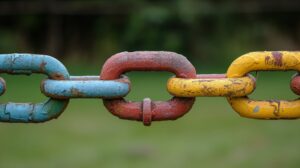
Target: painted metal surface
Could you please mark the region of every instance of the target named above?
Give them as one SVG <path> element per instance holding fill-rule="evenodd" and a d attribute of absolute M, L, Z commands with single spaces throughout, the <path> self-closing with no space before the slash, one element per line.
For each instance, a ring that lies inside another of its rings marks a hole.
<path fill-rule="evenodd" d="M 127 77 L 123 76 L 122 78 L 114 80 L 106 80 L 108 81 L 99 80 L 99 76 L 71 76 L 69 80 L 59 80 L 47 79 L 42 82 L 41 86 L 41 90 L 46 96 L 59 99 L 80 98 L 118 98 L 126 96 L 130 90 L 130 83 Z"/>
<path fill-rule="evenodd" d="M 135 52 L 122 52 L 114 55 L 107 60 L 103 66 L 101 72 L 100 79 L 107 80 L 111 80 L 119 78 L 121 74 L 132 71 L 167 71 L 173 73 L 178 77 L 185 78 L 196 78 L 196 71 L 193 65 L 183 56 L 179 54 L 173 52 L 157 51 L 137 51 Z"/>
<path fill-rule="evenodd" d="M 272 52 L 268 51 L 264 51 L 266 52 L 251 52 L 240 57 L 233 61 L 227 71 L 227 77 L 233 78 L 237 77 L 241 77 L 252 71 L 277 71 L 281 70 L 285 71 L 290 70 L 294 70 L 299 71 L 300 67 L 300 52 L 280 51 L 274 51 Z"/>
<path fill-rule="evenodd" d="M 58 117 L 64 110 L 67 106 L 69 100 L 65 100 L 63 101 L 54 99 L 50 99 L 46 101 L 47 102 L 32 104 L 34 103 L 12 103 L 0 104 L 0 118 L 1 122 L 22 123 L 35 123 L 44 122 Z"/>
<path fill-rule="evenodd" d="M 44 55 L 24 54 L 0 54 L 0 73 L 17 74 L 23 74 L 30 75 L 33 73 L 40 73 L 45 74 L 51 79 L 60 80 L 64 80 L 69 79 L 69 74 L 68 72 L 61 62 L 52 57 Z M 51 98 L 49 100 L 43 103 L 39 103 L 35 104 L 31 103 L 0 103 L 0 121 L 7 122 L 26 122 L 24 123 L 33 122 L 43 122 L 57 117 L 61 114 L 68 104 L 69 100 L 59 100 Z"/>
<path fill-rule="evenodd" d="M 111 100 L 107 99 L 103 100 L 105 107 L 114 115 L 122 119 L 142 121 L 145 126 L 151 125 L 151 122 L 154 121 L 175 120 L 181 117 L 187 113 L 192 107 L 194 103 L 194 99 L 188 98 L 182 98 L 174 97 L 170 100 L 166 101 L 152 101 L 148 98 L 142 102 L 135 102 L 127 101 L 123 98 Z"/>
<path fill-rule="evenodd" d="M 299 99 L 290 101 L 282 100 L 274 100 L 258 101 L 252 100 L 247 97 L 243 97 L 239 98 L 228 98 L 230 104 L 236 112 L 238 112 L 240 116 L 249 118 L 260 119 L 295 119 L 300 117 L 300 101 Z"/>
<path fill-rule="evenodd" d="M 142 51 L 140 52 L 124 52 L 114 55 L 107 60 L 104 65 L 101 72 L 100 79 L 103 80 L 113 80 L 119 78 L 123 73 L 131 71 L 168 71 L 174 73 L 177 77 L 184 78 L 196 78 L 196 73 L 195 69 L 191 63 L 183 56 L 172 52 L 152 51 Z M 119 118 L 132 120 L 143 121 L 145 125 L 150 125 L 151 121 L 172 120 L 176 119 L 182 116 L 189 111 L 193 104 L 196 98 L 187 98 L 173 97 L 171 100 L 163 102 L 159 101 L 151 101 L 151 104 L 149 99 L 144 100 L 144 102 L 129 102 L 122 98 L 118 99 L 104 99 L 103 102 L 106 108 L 113 114 L 119 117 Z M 151 108 L 151 113 L 149 109 L 149 108 Z M 144 105 L 146 106 L 144 110 Z"/>
<path fill-rule="evenodd" d="M 197 75 L 197 79 L 192 79 L 176 78 L 174 77 L 169 79 L 167 85 L 167 89 L 169 93 L 175 96 L 184 97 L 209 96 L 218 96 L 237 97 L 249 95 L 255 88 L 255 78 L 250 75 L 244 77 L 236 78 L 226 78 L 225 74 L 204 74 L 202 75 Z"/>
<path fill-rule="evenodd" d="M 0 54 L 0 71 L 1 73 L 16 74 L 21 74 L 30 75 L 33 73 L 39 73 L 46 74 L 49 78 L 58 80 L 62 80 L 69 79 L 69 74 L 67 70 L 61 62 L 60 62 L 56 59 L 50 56 L 45 55 L 27 54 Z"/>
<path fill-rule="evenodd" d="M 228 69 L 227 73 L 227 77 L 232 78 L 237 78 L 245 76 L 249 72 L 253 71 L 266 70 L 293 70 L 300 71 L 300 52 L 293 52 L 284 51 L 280 52 L 254 52 L 246 54 L 240 57 L 233 62 Z M 283 100 L 274 100 L 256 101 L 250 99 L 246 96 L 247 97 L 229 97 L 227 98 L 234 110 L 244 117 L 259 119 L 292 119 L 300 117 L 300 102 L 298 99 L 289 101 Z"/>

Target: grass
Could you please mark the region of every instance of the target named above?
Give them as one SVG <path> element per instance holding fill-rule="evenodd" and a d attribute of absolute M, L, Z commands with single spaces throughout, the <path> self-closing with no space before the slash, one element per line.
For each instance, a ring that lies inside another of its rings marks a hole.
<path fill-rule="evenodd" d="M 192 110 L 182 118 L 175 121 L 154 122 L 151 127 L 145 127 L 140 123 L 133 121 L 120 120 L 105 110 L 100 99 L 73 99 L 64 113 L 56 120 L 41 124 L 16 124 L 0 123 L 1 134 L 0 167 L 10 168 L 19 167 L 31 168 L 50 167 L 126 167 L 130 168 L 139 167 L 147 168 L 154 167 L 190 168 L 198 167 L 299 167 L 300 161 L 300 137 L 298 133 L 299 120 L 264 121 L 241 118 L 231 108 L 224 98 L 198 98 Z M 144 96 L 149 96 L 153 99 L 165 100 L 170 97 L 165 89 L 165 83 L 170 74 L 166 73 L 128 73 L 132 83 L 132 91 L 127 98 L 131 100 L 141 100 Z M 25 102 L 30 101 L 37 102 L 47 99 L 39 92 L 39 82 L 45 76 L 35 75 L 30 77 L 2 75 L 6 79 L 8 88 L 6 93 L 0 97 L 1 102 L 16 101 Z M 289 79 L 293 72 L 274 72 L 270 73 L 259 73 L 256 92 L 250 97 L 260 99 L 272 99 L 276 98 L 287 99 L 297 98 L 289 89 Z M 94 74 L 100 70 L 73 68 L 72 74 Z"/>

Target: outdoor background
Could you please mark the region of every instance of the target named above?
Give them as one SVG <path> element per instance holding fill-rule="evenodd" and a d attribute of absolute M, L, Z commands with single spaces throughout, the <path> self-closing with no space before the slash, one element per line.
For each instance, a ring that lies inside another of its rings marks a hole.
<path fill-rule="evenodd" d="M 241 55 L 251 51 L 278 50 L 300 50 L 300 0 L 236 0 L 218 1 L 176 0 L 172 1 L 120 0 L 112 2 L 108 0 L 98 1 L 12 1 L 0 1 L 0 53 L 25 53 L 46 54 L 57 58 L 64 63 L 72 75 L 98 75 L 105 60 L 114 54 L 123 51 L 152 50 L 163 50 L 176 52 L 185 55 L 196 67 L 198 73 L 225 73 L 231 62 Z M 67 109 L 58 119 L 41 124 L 18 124 L 0 123 L 0 130 L 2 135 L 0 139 L 0 167 L 7 168 L 23 167 L 27 168 L 54 167 L 122 167 L 135 168 L 170 167 L 174 168 L 213 167 L 300 167 L 300 135 L 298 135 L 300 120 L 265 121 L 242 118 L 232 110 L 225 98 L 198 98 L 190 113 L 175 121 L 153 122 L 152 127 L 144 127 L 140 122 L 121 120 L 109 113 L 98 99 L 81 99 L 71 100 Z M 127 74 L 132 82 L 132 92 L 125 98 L 136 101 L 149 97 L 156 100 L 166 100 L 171 97 L 166 90 L 166 81 L 173 74 L 156 72 L 132 72 Z M 48 100 L 40 93 L 39 86 L 45 75 L 17 76 L 1 74 L 7 83 L 7 91 L 0 99 L 1 103 L 8 102 L 38 102 Z M 257 78 L 257 90 L 249 97 L 257 99 L 294 99 L 298 97 L 289 90 L 290 77 L 296 72 L 259 72 Z"/>

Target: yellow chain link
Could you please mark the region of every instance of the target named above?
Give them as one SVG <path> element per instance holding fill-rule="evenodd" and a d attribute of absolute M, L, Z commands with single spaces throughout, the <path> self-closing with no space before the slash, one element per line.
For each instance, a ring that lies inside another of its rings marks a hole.
<path fill-rule="evenodd" d="M 293 52 L 283 51 L 281 52 L 252 52 L 244 55 L 235 60 L 228 69 L 227 73 L 227 77 L 232 78 L 239 78 L 244 76 L 248 73 L 252 71 L 265 70 L 293 70 L 300 71 L 300 52 Z M 292 119 L 300 117 L 300 100 L 294 100 L 290 101 L 282 100 L 274 100 L 258 101 L 249 99 L 246 95 L 246 97 L 229 97 L 227 98 L 233 109 L 237 112 L 244 117 L 260 119 Z"/>
<path fill-rule="evenodd" d="M 251 75 L 239 78 L 211 78 L 201 77 L 197 79 L 192 79 L 176 78 L 174 77 L 169 79 L 167 84 L 167 88 L 170 93 L 175 96 L 185 97 L 208 96 L 223 96 L 230 97 L 245 96 L 251 93 L 255 88 L 255 80 Z"/>

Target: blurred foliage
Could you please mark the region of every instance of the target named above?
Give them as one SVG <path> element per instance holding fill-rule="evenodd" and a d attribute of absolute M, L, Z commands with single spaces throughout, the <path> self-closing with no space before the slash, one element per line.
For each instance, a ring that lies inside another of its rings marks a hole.
<path fill-rule="evenodd" d="M 231 61 L 238 56 L 247 52 L 257 50 L 299 50 L 300 36 L 300 2 L 294 0 L 278 1 L 266 0 L 242 1 L 226 0 L 228 1 L 191 0 L 157 1 L 135 0 L 126 1 L 120 0 L 112 2 L 107 0 L 97 1 L 46 1 L 0 1 L 0 18 L 2 22 L 0 29 L 0 53 L 20 52 L 43 53 L 66 59 L 71 62 L 80 63 L 93 63 L 102 64 L 104 60 L 113 54 L 122 51 L 149 50 L 167 50 L 180 53 L 188 57 L 194 64 L 202 67 L 211 66 L 226 68 Z"/>

